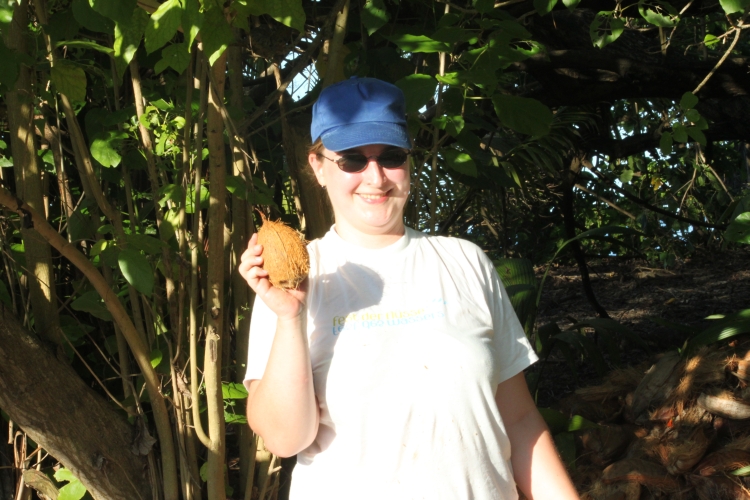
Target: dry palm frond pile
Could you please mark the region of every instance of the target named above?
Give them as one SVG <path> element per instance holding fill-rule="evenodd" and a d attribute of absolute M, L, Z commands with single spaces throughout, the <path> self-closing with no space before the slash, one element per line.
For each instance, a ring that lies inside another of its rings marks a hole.
<path fill-rule="evenodd" d="M 750 500 L 750 465 L 750 341 L 735 342 L 727 346 L 704 348 L 688 359 L 681 358 L 676 352 L 664 354 L 650 367 L 628 368 L 611 372 L 602 385 L 580 389 L 560 403 L 560 409 L 569 416 L 579 415 L 599 425 L 575 432 L 576 450 L 576 466 L 572 476 L 584 500 L 639 500 L 662 499 L 697 500 Z"/>

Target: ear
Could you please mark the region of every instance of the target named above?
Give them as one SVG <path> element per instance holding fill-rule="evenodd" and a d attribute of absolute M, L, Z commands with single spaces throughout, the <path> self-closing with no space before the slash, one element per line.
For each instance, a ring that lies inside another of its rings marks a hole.
<path fill-rule="evenodd" d="M 323 164 L 315 153 L 310 153 L 308 156 L 308 161 L 321 187 L 326 187 L 325 178 L 323 170 Z"/>

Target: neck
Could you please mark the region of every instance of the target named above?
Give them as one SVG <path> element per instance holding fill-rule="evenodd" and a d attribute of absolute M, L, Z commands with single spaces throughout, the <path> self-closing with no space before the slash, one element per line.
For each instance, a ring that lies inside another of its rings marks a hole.
<path fill-rule="evenodd" d="M 353 230 L 345 225 L 336 224 L 334 228 L 337 234 L 345 241 L 354 245 L 369 249 L 377 249 L 386 247 L 398 241 L 405 234 L 405 227 L 402 223 L 397 227 L 382 234 L 368 234 Z"/>

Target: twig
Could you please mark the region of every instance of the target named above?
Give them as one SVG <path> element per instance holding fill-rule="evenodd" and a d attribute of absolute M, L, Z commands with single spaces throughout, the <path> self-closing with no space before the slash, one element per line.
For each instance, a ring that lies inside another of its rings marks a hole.
<path fill-rule="evenodd" d="M 636 216 L 625 210 L 620 207 L 609 199 L 605 198 L 590 190 L 584 186 L 580 184 L 576 183 L 575 187 L 588 194 L 594 196 L 594 197 L 610 206 L 612 208 L 633 220 L 636 220 Z"/>
<path fill-rule="evenodd" d="M 733 50 L 737 43 L 740 37 L 741 31 L 742 22 L 740 22 L 738 26 L 732 29 L 735 31 L 735 37 L 728 49 L 716 64 L 713 69 L 709 72 L 700 84 L 691 92 L 695 95 L 699 94 L 698 93 L 713 75 L 729 56 Z"/>
<path fill-rule="evenodd" d="M 622 194 L 627 198 L 636 203 L 652 211 L 669 217 L 684 222 L 697 226 L 714 229 L 725 230 L 727 229 L 727 225 L 721 224 L 713 224 L 683 217 L 658 207 L 652 205 L 637 196 L 630 193 L 626 190 L 617 186 L 613 183 L 597 169 L 591 164 L 587 164 L 586 167 L 597 175 L 601 179 L 607 182 L 610 188 Z"/>

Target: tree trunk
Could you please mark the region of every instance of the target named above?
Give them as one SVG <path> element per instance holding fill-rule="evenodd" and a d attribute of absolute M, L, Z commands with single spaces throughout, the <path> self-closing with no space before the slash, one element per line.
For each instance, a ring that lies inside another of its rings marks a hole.
<path fill-rule="evenodd" d="M 566 234 L 566 239 L 571 239 L 576 237 L 573 187 L 575 183 L 576 172 L 572 168 L 563 172 L 562 179 L 562 195 L 561 210 L 563 217 Z M 584 253 L 580 245 L 580 241 L 577 240 L 570 243 L 571 250 L 578 265 L 582 280 L 582 285 L 586 297 L 592 307 L 601 318 L 610 318 L 605 309 L 600 305 L 595 295 L 592 287 Z M 578 162 L 578 159 L 574 159 L 573 162 Z"/>
<path fill-rule="evenodd" d="M 132 453 L 133 429 L 113 406 L 89 388 L 73 370 L 45 348 L 38 338 L 24 329 L 14 316 L 0 305 L 0 377 L 0 406 L 20 428 L 78 477 L 94 498 L 113 500 L 151 499 L 145 459 Z"/>
<path fill-rule="evenodd" d="M 222 105 L 215 100 L 223 99 L 226 74 L 226 52 L 218 58 L 210 69 L 213 77 L 210 85 L 215 87 L 208 92 L 207 132 L 208 136 L 210 195 L 208 219 L 209 236 L 208 283 L 206 293 L 207 324 L 204 369 L 208 416 L 208 434 L 210 441 L 208 448 L 208 499 L 213 500 L 222 500 L 226 499 L 225 488 L 224 458 L 225 450 L 225 429 L 221 381 L 222 342 L 224 335 L 224 268 L 225 264 L 224 253 L 225 205 L 226 197 L 226 157 L 223 137 L 224 127 L 220 109 Z"/>
<path fill-rule="evenodd" d="M 232 276 L 232 285 L 231 289 L 234 311 L 234 324 L 236 339 L 236 369 L 235 382 L 242 383 L 245 373 L 244 366 L 247 358 L 251 309 L 254 294 L 240 274 L 235 272 Z M 247 247 L 247 243 L 251 235 L 255 231 L 251 204 L 237 196 L 233 196 L 231 201 L 232 245 L 232 256 L 231 269 L 236 269 L 239 264 L 241 255 Z M 242 87 L 242 53 L 239 47 L 231 46 L 227 49 L 230 90 L 231 94 L 229 100 L 232 109 L 242 109 L 243 92 Z M 248 425 L 240 426 L 240 494 L 244 495 L 248 474 L 254 473 L 250 468 L 253 439 L 252 432 Z M 242 177 L 247 185 L 252 188 L 252 173 L 247 170 L 244 154 L 236 145 L 233 149 L 233 175 Z M 240 134 L 244 133 L 242 124 L 238 124 Z"/>
<path fill-rule="evenodd" d="M 14 88 L 5 95 L 10 133 L 10 143 L 13 159 L 16 182 L 16 191 L 22 199 L 41 214 L 45 214 L 41 176 L 36 152 L 37 148 L 34 132 L 33 119 L 34 106 L 32 88 L 32 69 L 22 64 L 19 68 L 19 75 Z M 27 271 L 29 275 L 29 287 L 35 331 L 46 340 L 59 344 L 63 343 L 59 323 L 50 245 L 32 227 L 22 227 L 21 232 L 24 244 Z M 23 54 L 27 53 L 25 40 L 28 22 L 28 0 L 23 0 L 14 10 L 13 17 L 6 36 L 6 44 L 8 48 Z"/>

